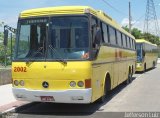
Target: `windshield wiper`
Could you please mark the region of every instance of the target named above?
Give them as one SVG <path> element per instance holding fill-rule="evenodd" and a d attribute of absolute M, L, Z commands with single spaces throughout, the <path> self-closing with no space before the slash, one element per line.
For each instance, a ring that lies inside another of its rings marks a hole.
<path fill-rule="evenodd" d="M 49 45 L 49 47 L 53 52 L 54 53 L 58 55 L 59 58 L 60 56 L 60 59 L 56 59 L 56 60 L 64 63 L 65 64 L 67 64 L 67 61 L 64 59 L 63 58 L 55 48 L 54 49 L 52 45 Z"/>
<path fill-rule="evenodd" d="M 44 47 L 39 47 L 37 51 L 33 53 L 33 56 L 32 53 L 30 53 L 29 58 L 28 57 L 27 63 L 30 62 L 31 58 L 34 57 L 35 57 L 35 54 L 36 56 L 39 52 L 43 57 L 44 56 L 43 53 L 40 52 Z M 33 61 L 34 61 L 34 60 L 33 59 Z"/>

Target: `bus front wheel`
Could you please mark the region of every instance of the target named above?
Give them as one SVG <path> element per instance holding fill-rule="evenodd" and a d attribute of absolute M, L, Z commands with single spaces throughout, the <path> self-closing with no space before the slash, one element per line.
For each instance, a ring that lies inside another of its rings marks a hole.
<path fill-rule="evenodd" d="M 111 85 L 110 87 L 110 77 L 108 75 L 107 78 L 106 78 L 103 92 L 103 96 L 98 100 L 98 102 L 103 103 L 105 102 L 106 98 L 106 97 L 109 93 Z"/>

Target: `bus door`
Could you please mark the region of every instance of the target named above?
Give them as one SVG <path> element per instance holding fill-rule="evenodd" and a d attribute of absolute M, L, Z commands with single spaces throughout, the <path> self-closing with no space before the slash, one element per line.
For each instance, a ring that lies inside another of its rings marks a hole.
<path fill-rule="evenodd" d="M 100 47 L 100 43 L 102 39 L 102 37 L 99 23 L 97 19 L 96 18 L 92 18 L 91 24 L 92 32 L 92 55 L 94 56 L 92 56 L 95 60 L 96 58 L 95 63 L 99 63 L 98 58 L 97 59 L 98 55 L 98 52 Z M 93 96 L 94 98 L 92 99 L 96 99 L 99 98 L 102 93 L 101 84 L 103 79 L 103 75 L 101 74 L 102 70 L 101 70 L 103 65 L 101 64 L 97 65 L 94 65 L 93 68 L 93 83 L 92 81 L 93 87 Z"/>

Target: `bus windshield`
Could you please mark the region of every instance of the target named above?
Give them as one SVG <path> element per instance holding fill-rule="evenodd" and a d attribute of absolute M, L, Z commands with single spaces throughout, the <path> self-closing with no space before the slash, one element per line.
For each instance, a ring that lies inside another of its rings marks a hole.
<path fill-rule="evenodd" d="M 61 16 L 57 17 L 29 19 L 20 20 L 18 24 L 18 33 L 17 37 L 18 39 L 16 43 L 16 47 L 17 47 L 14 59 L 21 60 L 33 59 L 34 60 L 42 60 L 46 59 L 51 60 L 65 59 L 66 60 L 85 60 L 89 58 L 89 56 L 84 56 L 88 53 L 89 49 L 89 35 L 88 28 L 89 30 L 89 25 L 87 17 L 79 16 Z"/>
<path fill-rule="evenodd" d="M 137 42 L 136 46 L 137 54 L 137 60 L 138 62 L 142 62 L 143 57 L 142 54 L 142 44 L 138 44 Z"/>

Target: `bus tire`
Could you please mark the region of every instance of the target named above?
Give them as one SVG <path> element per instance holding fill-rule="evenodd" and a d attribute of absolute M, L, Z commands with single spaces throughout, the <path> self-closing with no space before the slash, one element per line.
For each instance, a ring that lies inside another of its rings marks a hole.
<path fill-rule="evenodd" d="M 105 83 L 104 87 L 103 96 L 97 101 L 100 103 L 104 103 L 106 99 L 106 97 L 108 94 L 110 90 L 111 86 L 110 75 L 108 73 L 105 80 Z"/>
<path fill-rule="evenodd" d="M 146 62 L 144 65 L 144 72 L 146 72 Z"/>
<path fill-rule="evenodd" d="M 132 77 L 134 73 L 134 68 L 132 64 Z"/>
<path fill-rule="evenodd" d="M 128 79 L 127 77 L 126 83 L 127 85 L 132 82 L 132 73 L 130 68 L 129 67 Z"/>
<path fill-rule="evenodd" d="M 152 67 L 154 70 L 156 63 L 155 65 L 155 61 L 153 61 L 153 67 Z"/>

